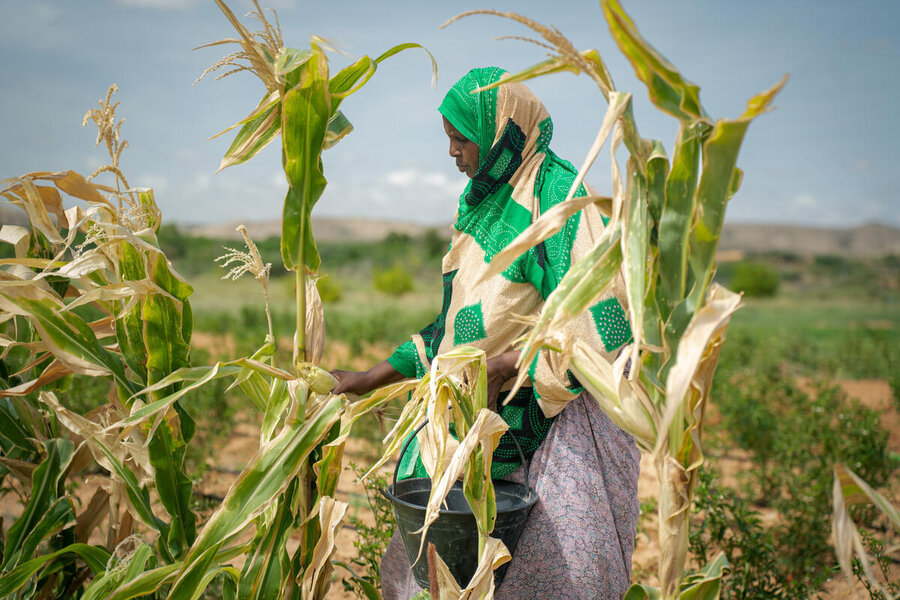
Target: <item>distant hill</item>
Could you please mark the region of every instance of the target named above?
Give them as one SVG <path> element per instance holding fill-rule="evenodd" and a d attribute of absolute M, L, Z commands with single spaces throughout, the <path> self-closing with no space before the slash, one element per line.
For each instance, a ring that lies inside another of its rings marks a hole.
<path fill-rule="evenodd" d="M 429 229 L 436 229 L 449 237 L 449 225 L 441 226 L 429 226 L 405 222 L 368 219 L 351 217 L 347 218 L 313 217 L 313 226 L 316 240 L 322 242 L 337 242 L 345 240 L 366 241 L 377 241 L 383 239 L 392 233 L 404 234 L 413 237 L 419 236 Z M 191 226 L 184 229 L 191 235 L 223 239 L 240 239 L 240 234 L 234 230 L 242 221 L 235 221 L 224 224 Z M 252 238 L 257 240 L 281 235 L 281 221 L 271 221 L 243 222 Z"/>
<path fill-rule="evenodd" d="M 732 257 L 746 253 L 773 251 L 803 255 L 818 255 L 829 254 L 853 257 L 871 257 L 891 254 L 900 255 L 900 229 L 886 225 L 872 224 L 843 229 L 807 227 L 779 224 L 755 224 L 737 223 L 725 225 L 719 251 Z M 431 228 L 449 237 L 449 225 L 431 227 L 407 222 L 352 218 L 313 217 L 313 222 L 317 240 L 323 242 L 338 242 L 343 240 L 374 241 L 383 239 L 392 232 L 416 237 Z M 241 236 L 234 229 L 240 223 L 236 221 L 231 223 L 183 227 L 191 235 L 221 239 L 237 239 Z M 252 237 L 258 240 L 280 235 L 280 221 L 244 222 Z M 16 208 L 0 204 L 0 224 L 25 224 L 24 212 Z"/>
<path fill-rule="evenodd" d="M 845 229 L 833 229 L 806 227 L 776 224 L 726 224 L 719 245 L 719 252 L 737 251 L 754 253 L 759 252 L 773 251 L 805 255 L 839 255 L 851 257 L 874 257 L 892 254 L 900 256 L 900 229 L 878 224 L 871 224 Z"/>
<path fill-rule="evenodd" d="M 900 255 L 900 229 L 878 224 L 871 224 L 845 229 L 816 228 L 777 224 L 738 224 L 725 224 L 719 250 L 730 255 L 773 251 L 803 255 L 817 255 L 830 254 L 854 257 L 869 257 L 893 254 Z M 392 233 L 400 233 L 412 236 L 422 235 L 430 227 L 412 223 L 354 218 L 313 218 L 313 224 L 317 241 L 332 242 L 344 240 L 377 241 Z M 223 225 L 207 225 L 188 228 L 190 234 L 211 237 L 232 239 L 240 236 L 234 231 L 237 222 Z M 280 221 L 245 223 L 253 239 L 261 239 L 280 234 Z M 449 225 L 433 227 L 440 233 L 449 233 Z"/>

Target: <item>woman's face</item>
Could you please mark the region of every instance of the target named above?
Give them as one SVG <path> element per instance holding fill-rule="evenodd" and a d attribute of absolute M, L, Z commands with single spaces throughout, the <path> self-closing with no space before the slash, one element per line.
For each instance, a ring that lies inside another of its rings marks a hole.
<path fill-rule="evenodd" d="M 449 155 L 455 159 L 457 168 L 466 174 L 469 178 L 473 178 L 478 170 L 479 160 L 479 149 L 477 144 L 467 138 L 452 125 L 446 118 L 442 116 L 444 129 L 450 141 L 449 150 Z"/>

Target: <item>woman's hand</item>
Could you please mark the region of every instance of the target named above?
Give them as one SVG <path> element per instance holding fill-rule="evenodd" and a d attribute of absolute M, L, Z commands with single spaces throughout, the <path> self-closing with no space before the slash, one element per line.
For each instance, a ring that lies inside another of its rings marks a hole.
<path fill-rule="evenodd" d="M 351 393 L 359 395 L 367 393 L 370 388 L 368 381 L 368 371 L 357 371 L 333 370 L 329 373 L 339 381 L 332 391 L 333 394 Z"/>
<path fill-rule="evenodd" d="M 499 413 L 499 401 L 502 387 L 506 382 L 515 377 L 517 373 L 516 362 L 519 357 L 519 351 L 511 351 L 489 358 L 486 363 L 487 371 L 487 397 L 489 409 Z"/>
<path fill-rule="evenodd" d="M 333 394 L 350 393 L 363 395 L 379 387 L 405 379 L 403 375 L 394 369 L 386 359 L 366 371 L 355 371 L 333 370 L 329 373 L 339 381 L 332 391 Z"/>

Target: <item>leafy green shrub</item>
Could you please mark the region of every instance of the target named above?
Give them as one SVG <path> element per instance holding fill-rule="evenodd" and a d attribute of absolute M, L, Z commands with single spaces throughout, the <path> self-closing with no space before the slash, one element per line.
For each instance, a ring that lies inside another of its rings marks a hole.
<path fill-rule="evenodd" d="M 777 271 L 769 265 L 759 262 L 742 261 L 734 265 L 733 275 L 730 282 L 730 287 L 736 291 L 740 291 L 749 297 L 773 297 L 777 291 L 779 283 L 779 276 Z"/>
<path fill-rule="evenodd" d="M 436 228 L 429 228 L 422 237 L 422 243 L 424 247 L 426 255 L 430 257 L 441 257 L 447 251 L 449 242 L 448 238 L 440 234 Z"/>
<path fill-rule="evenodd" d="M 391 504 L 379 493 L 379 488 L 387 488 L 388 482 L 384 475 L 373 475 L 363 482 L 366 494 L 366 505 L 373 518 L 373 522 L 370 526 L 366 521 L 354 515 L 349 516 L 350 525 L 355 528 L 358 536 L 353 544 L 359 554 L 351 560 L 352 565 L 362 568 L 363 574 L 348 570 L 353 575 L 342 580 L 345 590 L 351 591 L 359 598 L 367 598 L 366 590 L 373 588 L 377 590 L 381 588 L 380 571 L 380 563 L 394 530 L 395 525 Z M 349 465 L 358 478 L 368 470 L 352 463 Z"/>
<path fill-rule="evenodd" d="M 777 559 L 777 547 L 773 532 L 763 526 L 759 513 L 752 509 L 746 499 L 727 487 L 720 487 L 717 483 L 718 474 L 713 469 L 706 468 L 699 470 L 699 482 L 695 490 L 692 524 L 689 544 L 691 553 L 699 566 L 705 564 L 721 550 L 735 568 L 723 578 L 722 598 L 726 600 L 765 600 L 785 598 L 784 583 L 788 579 Z"/>
<path fill-rule="evenodd" d="M 373 277 L 373 286 L 377 290 L 392 296 L 400 296 L 413 290 L 413 276 L 401 265 L 398 264 L 389 269 L 375 271 Z"/>
<path fill-rule="evenodd" d="M 326 275 L 317 279 L 316 284 L 322 303 L 328 304 L 338 302 L 342 296 L 342 290 L 340 285 L 335 278 Z"/>
<path fill-rule="evenodd" d="M 832 464 L 840 462 L 846 464 L 875 487 L 883 486 L 897 466 L 887 449 L 887 433 L 880 428 L 877 413 L 848 400 L 838 387 L 815 381 L 809 393 L 768 359 L 754 361 L 751 357 L 743 369 L 720 379 L 715 398 L 723 416 L 722 424 L 738 445 L 751 453 L 754 466 L 745 472 L 748 500 L 778 510 L 781 519 L 769 528 L 776 541 L 778 568 L 789 579 L 785 587 L 790 597 L 810 597 L 832 573 L 835 560 L 829 540 L 830 529 L 827 516 L 831 511 Z"/>

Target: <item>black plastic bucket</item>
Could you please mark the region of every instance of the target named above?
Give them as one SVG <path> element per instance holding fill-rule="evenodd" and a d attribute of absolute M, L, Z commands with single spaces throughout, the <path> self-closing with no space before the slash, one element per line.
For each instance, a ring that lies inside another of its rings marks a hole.
<path fill-rule="evenodd" d="M 426 590 L 429 586 L 427 561 L 424 550 L 432 542 L 460 586 L 465 588 L 478 566 L 478 531 L 474 516 L 465 498 L 461 480 L 454 483 L 437 518 L 428 529 L 422 555 L 418 562 L 421 535 L 412 532 L 420 530 L 424 523 L 427 504 L 431 489 L 431 480 L 427 478 L 412 478 L 398 482 L 396 467 L 392 484 L 381 493 L 391 501 L 400 534 L 408 555 L 414 577 L 418 585 Z M 499 537 L 510 552 L 514 553 L 517 542 L 529 512 L 538 499 L 536 492 L 529 486 L 527 470 L 525 469 L 526 485 L 500 480 L 494 480 L 497 514 L 492 537 Z M 413 438 L 427 422 L 421 424 L 402 448 L 397 467 Z M 507 568 L 506 564 L 495 571 L 495 584 L 499 585 Z M 512 436 L 524 466 L 525 459 L 517 440 Z"/>

